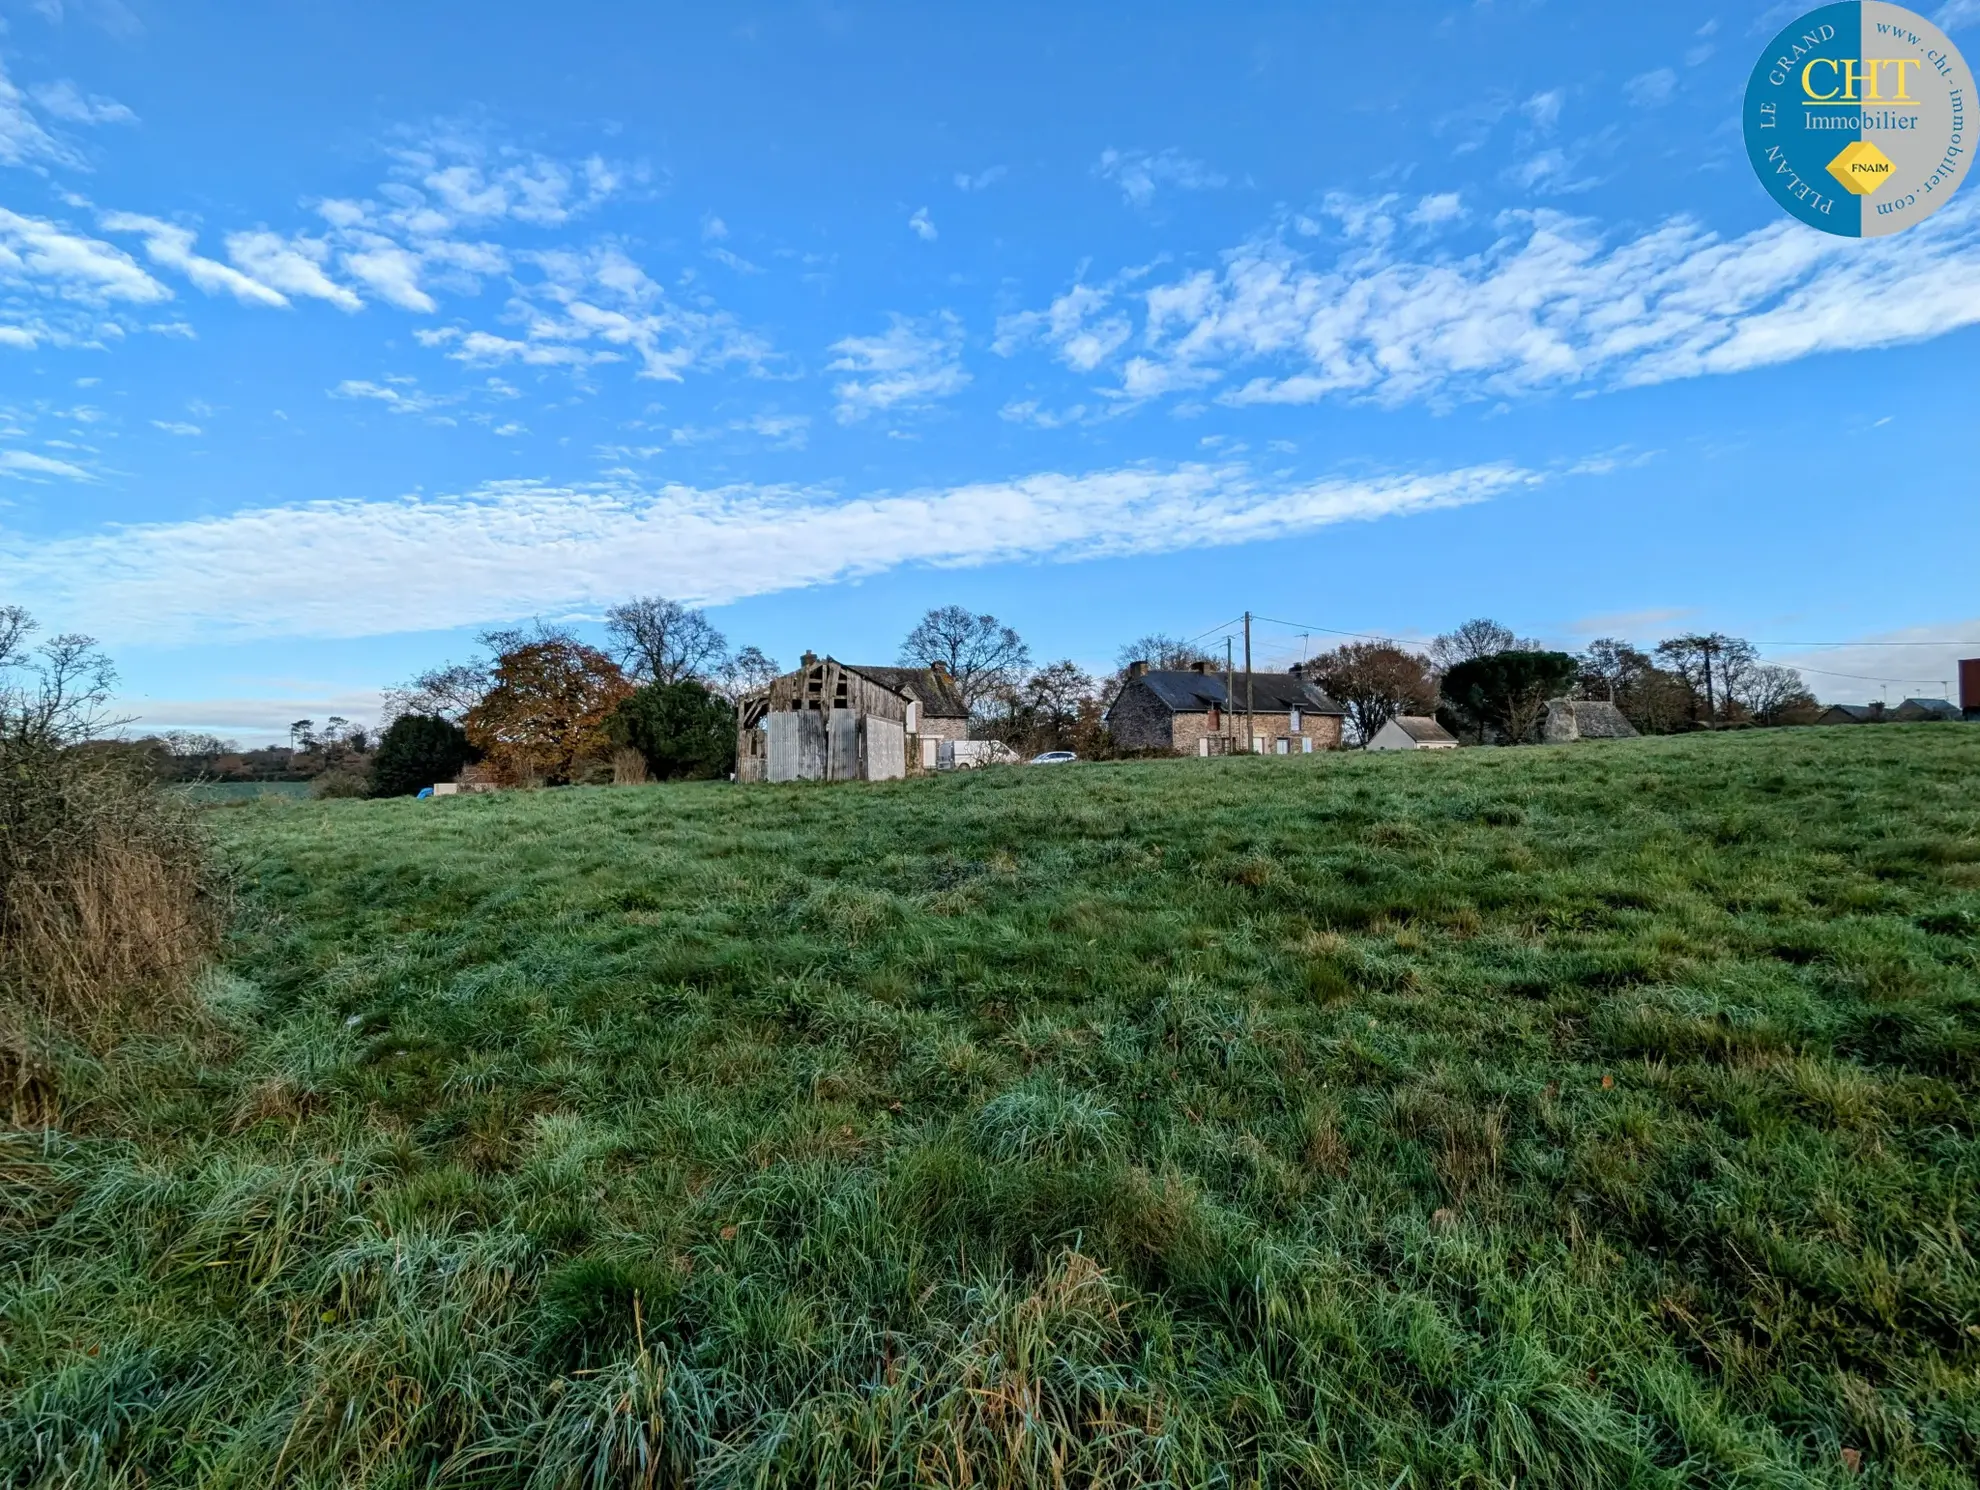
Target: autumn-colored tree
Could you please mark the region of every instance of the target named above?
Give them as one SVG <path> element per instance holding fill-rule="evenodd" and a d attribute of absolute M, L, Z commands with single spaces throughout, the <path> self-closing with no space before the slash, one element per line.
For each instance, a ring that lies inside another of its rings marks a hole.
<path fill-rule="evenodd" d="M 613 748 L 606 721 L 632 688 L 616 663 L 604 653 L 557 631 L 506 638 L 488 670 L 490 687 L 463 719 L 468 738 L 500 781 L 510 784 L 561 784 L 575 779 L 587 762 L 608 758 Z"/>

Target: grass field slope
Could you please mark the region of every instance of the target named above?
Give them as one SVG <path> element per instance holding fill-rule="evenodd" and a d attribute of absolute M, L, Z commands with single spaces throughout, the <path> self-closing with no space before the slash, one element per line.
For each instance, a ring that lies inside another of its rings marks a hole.
<path fill-rule="evenodd" d="M 1595 1486 L 1973 1486 L 1980 1447 L 1980 728 L 1890 725 L 1417 755 L 1119 764 L 825 787 L 650 786 L 385 802 L 252 803 L 211 812 L 237 881 L 238 921 L 202 1027 L 66 1072 L 60 1125 L 0 1143 L 0 1480 L 25 1485 Z"/>

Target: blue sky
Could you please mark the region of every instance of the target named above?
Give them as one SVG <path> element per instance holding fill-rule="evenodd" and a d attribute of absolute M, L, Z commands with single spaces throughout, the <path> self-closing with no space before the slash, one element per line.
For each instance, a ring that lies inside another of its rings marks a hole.
<path fill-rule="evenodd" d="M 372 714 L 379 689 L 470 648 L 477 628 L 533 616 L 586 622 L 618 597 L 652 591 L 706 603 L 735 643 L 885 661 L 923 608 L 952 601 L 998 613 L 1047 656 L 1102 666 L 1134 634 L 1200 632 L 1251 608 L 1268 657 L 1326 644 L 1323 628 L 1421 638 L 1481 612 L 1562 645 L 1710 627 L 1755 637 L 1832 699 L 1933 692 L 1979 627 L 1974 364 L 1980 349 L 1980 199 L 1969 189 L 1921 229 L 1887 240 L 1832 239 L 1785 219 L 1751 176 L 1737 132 L 1740 91 L 1767 38 L 1806 6 L 1548 3 L 1317 5 L 681 6 L 0 0 L 0 596 L 109 644 L 141 722 L 258 737 L 301 715 Z M 1957 0 L 1937 15 L 1973 56 L 1980 4 Z"/>

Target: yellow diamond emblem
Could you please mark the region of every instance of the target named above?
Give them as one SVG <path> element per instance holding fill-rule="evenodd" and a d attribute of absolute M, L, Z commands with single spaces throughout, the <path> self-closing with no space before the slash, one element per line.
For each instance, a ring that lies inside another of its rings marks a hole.
<path fill-rule="evenodd" d="M 1827 169 L 1848 191 L 1860 196 L 1866 196 L 1876 191 L 1889 180 L 1894 169 L 1893 164 L 1875 144 L 1866 140 L 1858 140 L 1848 145 L 1828 164 Z"/>

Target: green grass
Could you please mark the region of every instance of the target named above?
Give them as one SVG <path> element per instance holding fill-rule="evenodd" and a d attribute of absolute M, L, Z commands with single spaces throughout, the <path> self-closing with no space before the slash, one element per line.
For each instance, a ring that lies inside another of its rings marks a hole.
<path fill-rule="evenodd" d="M 231 805 L 252 801 L 273 801 L 306 800 L 311 796 L 312 782 L 196 782 L 170 789 L 198 805 Z"/>
<path fill-rule="evenodd" d="M 1124 764 L 831 787 L 662 786 L 412 801 L 258 805 L 216 816 L 242 901 L 209 1030 L 68 1070 L 64 1126 L 0 1146 L 0 1479 L 92 1485 L 1243 1485 L 1406 1486 L 1973 1485 L 1980 1449 L 1980 729 L 1931 725 L 1742 734 L 1436 755 Z"/>

